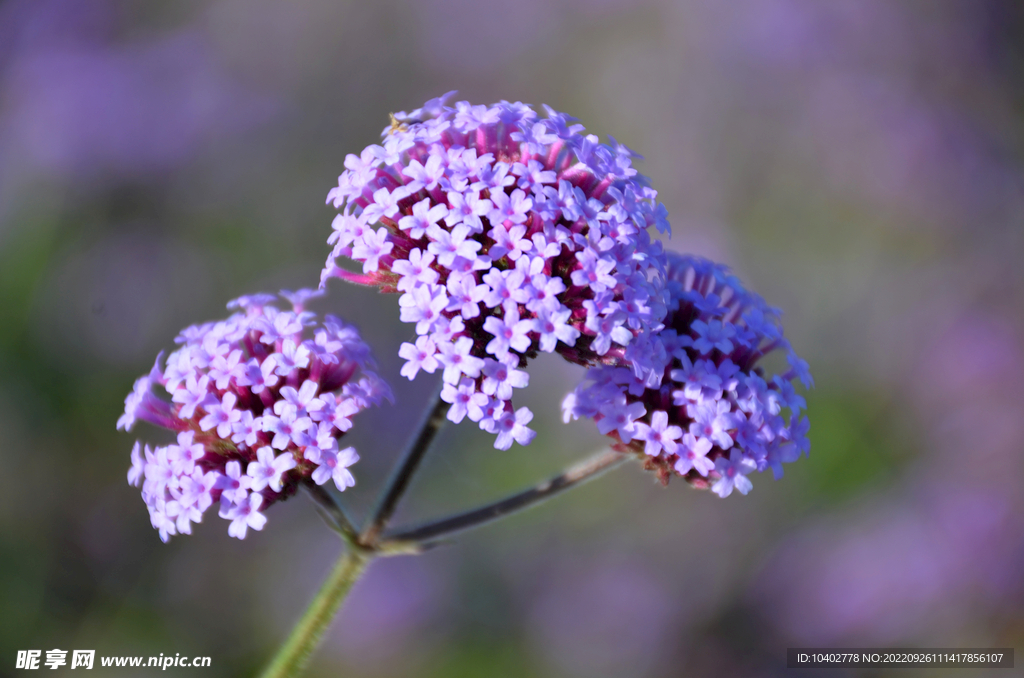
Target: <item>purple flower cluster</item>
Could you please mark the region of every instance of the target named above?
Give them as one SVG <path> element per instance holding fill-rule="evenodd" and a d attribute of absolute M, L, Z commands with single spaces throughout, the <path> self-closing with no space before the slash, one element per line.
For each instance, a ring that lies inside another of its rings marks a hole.
<path fill-rule="evenodd" d="M 527 386 L 526 361 L 540 352 L 557 352 L 574 363 L 589 366 L 629 359 L 638 379 L 657 380 L 647 347 L 666 313 L 663 249 L 646 231 L 652 225 L 667 233 L 666 209 L 656 202 L 656 193 L 631 165 L 634 154 L 619 143 L 602 144 L 568 116 L 548 109 L 544 119 L 526 104 L 503 102 L 490 106 L 444 103 L 450 93 L 410 113 L 397 114 L 381 145 L 368 146 L 359 156 L 348 155 L 338 184 L 327 197 L 342 212 L 335 218 L 329 243 L 335 245 L 320 280 L 336 277 L 400 293 L 401 321 L 416 324 L 417 341 L 401 345 L 404 377 L 443 370 L 443 399 L 451 404 L 447 417 L 456 423 L 467 417 L 497 436 L 495 448 L 508 449 L 513 441 L 527 445 L 536 434 L 525 425 L 533 418 L 528 408 L 512 408 L 512 390 Z M 339 256 L 362 262 L 362 273 L 345 272 L 335 264 Z"/>
<path fill-rule="evenodd" d="M 644 460 L 645 468 L 655 472 L 665 484 L 674 472 L 696 487 L 708 488 L 724 498 L 735 489 L 745 495 L 753 486 L 745 475 L 771 467 L 777 480 L 783 475 L 782 465 L 809 451 L 808 420 L 799 414 L 807 405 L 791 383 L 798 378 L 807 389 L 814 385 L 806 363 L 796 355 L 783 335 L 778 312 L 745 287 L 723 266 L 698 257 L 667 253 L 667 286 L 670 300 L 664 328 L 649 345 L 649 358 L 656 363 L 657 381 L 642 381 L 629 367 L 606 365 L 591 368 L 583 382 L 563 402 L 564 419 L 594 418 L 601 433 L 619 440 L 618 450 L 635 452 Z M 775 349 L 787 351 L 790 370 L 767 380 L 757 361 Z"/>
<path fill-rule="evenodd" d="M 182 347 L 170 354 L 161 372 L 159 356 L 150 373 L 136 381 L 117 426 L 129 431 L 139 419 L 179 432 L 176 444 L 155 447 L 134 445 L 128 482 L 140 486 L 153 523 L 163 541 L 178 533 L 188 534 L 212 503 L 219 501 L 219 516 L 231 521 L 228 533 L 242 540 L 249 529 L 261 530 L 266 521 L 262 509 L 295 493 L 299 483 L 307 479 L 321 485 L 332 479 L 340 491 L 355 484 L 349 467 L 360 459 L 354 448 L 339 449 L 339 440 L 351 427 L 354 414 L 392 395 L 386 383 L 366 368 L 374 366 L 370 352 L 354 328 L 329 315 L 320 324 L 314 313 L 303 310 L 304 303 L 318 291 L 281 292 L 294 306 L 290 312 L 273 307 L 274 295 L 243 296 L 227 305 L 241 310 L 225 320 L 189 327 L 175 339 Z M 152 389 L 159 384 L 170 396 L 170 402 L 157 396 Z M 356 370 L 363 370 L 360 380 L 353 381 Z"/>

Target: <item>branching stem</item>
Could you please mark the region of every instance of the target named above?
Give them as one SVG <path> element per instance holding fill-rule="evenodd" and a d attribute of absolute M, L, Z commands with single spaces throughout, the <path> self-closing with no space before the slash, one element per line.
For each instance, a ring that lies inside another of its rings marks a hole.
<path fill-rule="evenodd" d="M 419 543 L 422 548 L 429 548 L 431 541 L 483 525 L 547 500 L 572 487 L 593 479 L 629 459 L 629 455 L 606 449 L 568 468 L 563 472 L 532 487 L 493 503 L 478 508 L 403 530 L 398 530 L 386 535 L 383 546 L 393 542 Z"/>
<path fill-rule="evenodd" d="M 365 547 L 372 549 L 392 516 L 431 444 L 444 423 L 449 404 L 441 400 L 439 390 L 434 397 L 432 405 L 426 413 L 416 435 L 410 443 L 386 484 L 378 502 L 359 538 L 360 543 Z"/>

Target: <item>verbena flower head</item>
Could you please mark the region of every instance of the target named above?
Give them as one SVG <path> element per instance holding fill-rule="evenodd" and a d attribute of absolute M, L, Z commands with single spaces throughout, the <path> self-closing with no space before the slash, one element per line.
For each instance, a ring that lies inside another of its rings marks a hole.
<path fill-rule="evenodd" d="M 319 292 L 281 292 L 291 302 L 292 310 L 277 309 L 274 295 L 243 296 L 227 305 L 241 310 L 227 319 L 186 328 L 175 340 L 183 346 L 169 355 L 162 371 L 160 354 L 150 373 L 137 380 L 117 426 L 129 431 L 139 419 L 178 432 L 176 444 L 152 447 L 135 443 L 128 478 L 131 485 L 140 486 L 153 523 L 163 541 L 178 533 L 189 534 L 206 510 L 219 501 L 219 516 L 230 521 L 229 534 L 242 540 L 249 529 L 261 530 L 266 521 L 263 509 L 292 495 L 306 478 L 320 485 L 332 479 L 340 491 L 355 484 L 349 467 L 360 458 L 353 447 L 341 448 L 339 442 L 359 411 L 393 397 L 387 384 L 367 368 L 374 367 L 369 349 L 353 327 L 328 314 L 322 322 L 303 308 L 305 301 Z M 171 400 L 159 398 L 153 389 L 160 385 Z"/>
<path fill-rule="evenodd" d="M 664 328 L 648 346 L 659 379 L 657 383 L 643 383 L 625 366 L 600 366 L 590 369 L 585 379 L 563 402 L 564 419 L 594 418 L 601 433 L 616 439 L 618 450 L 638 453 L 647 469 L 656 472 L 664 484 L 675 474 L 698 488 L 708 488 L 725 498 L 735 489 L 745 495 L 752 487 L 746 474 L 771 468 L 777 480 L 783 475 L 782 464 L 794 461 L 803 453 L 809 453 L 808 420 L 800 415 L 807 403 L 793 388 L 795 378 L 808 388 L 814 385 L 806 362 L 798 357 L 784 337 L 779 320 L 780 312 L 768 306 L 760 296 L 746 290 L 726 267 L 698 257 L 669 253 L 667 257 L 670 302 Z M 767 378 L 757 362 L 774 350 L 786 351 L 790 370 Z"/>
<path fill-rule="evenodd" d="M 444 105 L 450 93 L 410 113 L 397 113 L 382 142 L 346 159 L 345 170 L 327 197 L 339 210 L 329 242 L 335 245 L 320 280 L 336 277 L 400 293 L 401 321 L 416 324 L 417 341 L 401 345 L 405 377 L 443 369 L 445 401 L 452 404 L 447 417 L 456 422 L 466 417 L 497 436 L 497 449 L 529 443 L 534 434 L 526 425 L 533 416 L 527 408 L 513 409 L 512 390 L 527 386 L 526 362 L 540 352 L 558 352 L 572 362 L 587 366 L 620 361 L 629 354 L 638 379 L 654 378 L 644 349 L 665 315 L 663 250 L 646 229 L 669 230 L 665 208 L 656 202 L 656 193 L 632 167 L 633 152 L 611 139 L 611 145 L 602 144 L 569 116 L 548 109 L 544 119 L 526 104 L 503 102 L 490 106 Z M 340 256 L 362 262 L 360 274 L 342 270 L 336 263 Z"/>

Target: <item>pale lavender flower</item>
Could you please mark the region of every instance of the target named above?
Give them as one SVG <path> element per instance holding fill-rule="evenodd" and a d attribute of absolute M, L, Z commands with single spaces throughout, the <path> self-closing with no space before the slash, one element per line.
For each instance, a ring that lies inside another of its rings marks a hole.
<path fill-rule="evenodd" d="M 354 486 L 355 480 L 348 467 L 358 461 L 359 457 L 354 448 L 350 447 L 340 451 L 333 449 L 322 449 L 319 458 L 318 467 L 311 476 L 313 481 L 320 485 L 324 484 L 328 480 L 333 479 L 338 489 L 342 491 L 349 487 Z"/>
<path fill-rule="evenodd" d="M 262 427 L 264 432 L 275 433 L 271 443 L 275 449 L 285 450 L 297 440 L 301 433 L 310 427 L 313 421 L 308 417 L 298 417 L 296 412 L 290 408 L 285 408 L 280 417 L 265 413 L 262 418 Z"/>
<path fill-rule="evenodd" d="M 715 463 L 715 470 L 720 477 L 712 485 L 711 490 L 723 498 L 728 496 L 734 489 L 746 495 L 752 487 L 751 482 L 745 476 L 757 468 L 756 463 L 738 450 L 733 450 L 728 459 L 724 457 L 718 457 Z"/>
<path fill-rule="evenodd" d="M 450 404 L 447 415 L 448 419 L 454 423 L 460 423 L 468 414 L 471 421 L 479 421 L 483 416 L 482 408 L 491 400 L 486 394 L 479 391 L 475 381 L 467 377 L 463 377 L 457 386 L 450 383 L 444 384 L 440 395 L 441 399 Z"/>
<path fill-rule="evenodd" d="M 252 479 L 250 487 L 253 492 L 257 492 L 268 486 L 275 492 L 281 492 L 284 473 L 296 467 L 297 463 L 292 453 L 285 452 L 277 456 L 271 447 L 265 446 L 257 450 L 257 460 L 249 463 L 246 474 Z"/>
<path fill-rule="evenodd" d="M 511 350 L 521 352 L 529 348 L 531 341 L 528 335 L 533 328 L 534 323 L 530 320 L 520 320 L 519 313 L 517 307 L 513 306 L 506 310 L 503 318 L 491 316 L 486 319 L 482 329 L 494 337 L 486 346 L 487 352 L 500 359 L 505 358 Z"/>
<path fill-rule="evenodd" d="M 237 503 L 233 503 L 222 497 L 220 512 L 220 517 L 230 520 L 231 524 L 228 529 L 228 534 L 239 539 L 244 539 L 249 528 L 259 531 L 265 526 L 267 519 L 259 510 L 263 502 L 263 495 L 254 493 Z"/>
<path fill-rule="evenodd" d="M 666 412 L 658 411 L 652 415 L 650 425 L 641 422 L 634 425 L 636 430 L 636 438 L 645 442 L 644 453 L 650 457 L 658 456 L 663 451 L 668 454 L 675 453 L 677 446 L 676 442 L 683 434 L 681 427 L 668 425 L 668 416 Z"/>
<path fill-rule="evenodd" d="M 195 468 L 191 475 L 181 479 L 180 494 L 176 495 L 180 501 L 196 508 L 201 515 L 212 505 L 214 492 L 221 474 L 215 471 L 204 472 L 199 468 Z"/>
<path fill-rule="evenodd" d="M 521 445 L 528 445 L 537 434 L 526 426 L 533 418 L 532 412 L 524 406 L 514 413 L 506 410 L 493 419 L 495 432 L 497 433 L 495 448 L 501 450 L 506 450 L 510 448 L 513 440 Z"/>
<path fill-rule="evenodd" d="M 241 411 L 233 409 L 238 399 L 234 393 L 229 392 L 224 394 L 220 402 L 209 402 L 204 405 L 207 415 L 200 420 L 200 427 L 204 432 L 216 427 L 218 437 L 229 438 L 234 424 L 241 420 Z"/>
<path fill-rule="evenodd" d="M 444 374 L 444 382 L 449 384 L 461 382 L 461 374 L 474 379 L 478 377 L 484 365 L 484 361 L 470 354 L 473 347 L 472 339 L 468 337 L 461 337 L 453 343 L 447 342 L 439 345 L 440 355 L 438 359 L 445 367 Z"/>
<path fill-rule="evenodd" d="M 407 360 L 399 373 L 412 381 L 421 369 L 428 373 L 433 373 L 439 365 L 436 355 L 436 347 L 433 341 L 427 336 L 421 336 L 417 340 L 415 345 L 406 342 L 400 347 L 399 356 Z"/>
<path fill-rule="evenodd" d="M 144 479 L 144 474 L 145 464 L 140 453 L 140 443 L 136 441 L 131 454 L 131 459 L 132 465 L 127 474 L 128 483 L 133 486 L 139 487 Z"/>
<path fill-rule="evenodd" d="M 274 403 L 274 412 L 279 415 L 284 409 L 289 408 L 293 410 L 297 417 L 308 417 L 308 409 L 317 410 L 320 402 L 315 399 L 320 384 L 310 379 L 306 379 L 298 390 L 290 386 L 281 387 L 280 394 L 283 399 Z"/>
<path fill-rule="evenodd" d="M 202 444 L 194 442 L 195 431 L 190 430 L 181 432 L 177 435 L 177 445 L 169 446 L 168 457 L 171 461 L 174 472 L 180 476 L 191 474 L 197 462 L 207 453 Z"/>
<path fill-rule="evenodd" d="M 484 376 L 481 388 L 484 394 L 493 396 L 500 400 L 506 401 L 511 399 L 513 388 L 525 388 L 529 382 L 529 375 L 525 372 L 507 364 L 487 357 L 482 371 Z M 519 364 L 516 360 L 514 364 Z"/>
<path fill-rule="evenodd" d="M 605 403 L 600 409 L 602 416 L 598 421 L 598 430 L 605 435 L 613 433 L 624 443 L 629 443 L 636 437 L 638 432 L 635 422 L 647 412 L 644 406 L 641 402 L 627 402 L 626 398 L 621 396 L 613 400 Z"/>
<path fill-rule="evenodd" d="M 216 489 L 221 490 L 221 496 L 232 502 L 237 503 L 242 502 L 249 493 L 252 481 L 252 479 L 244 474 L 240 462 L 235 459 L 226 463 L 224 471 L 217 481 Z"/>
<path fill-rule="evenodd" d="M 686 433 L 677 447 L 678 458 L 672 468 L 681 476 L 687 476 L 691 470 L 696 470 L 701 476 L 706 478 L 715 467 L 715 462 L 707 458 L 707 454 L 712 450 L 713 445 L 712 441 L 706 438 L 698 438 L 690 433 Z"/>

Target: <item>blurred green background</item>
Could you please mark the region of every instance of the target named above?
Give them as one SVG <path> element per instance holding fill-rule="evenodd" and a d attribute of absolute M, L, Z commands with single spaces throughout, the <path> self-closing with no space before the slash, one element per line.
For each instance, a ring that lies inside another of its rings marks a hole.
<path fill-rule="evenodd" d="M 1024 646 L 1024 423 L 1024 48 L 1024 6 L 1014 2 L 556 0 L 384 2 L 232 0 L 162 4 L 92 0 L 7 0 L 0 5 L 0 667 L 9 675 L 18 649 L 95 649 L 98 655 L 209 655 L 212 668 L 169 671 L 217 676 L 251 675 L 268 659 L 341 550 L 303 496 L 270 510 L 267 528 L 239 543 L 213 515 L 191 535 L 161 544 L 137 491 L 125 482 L 133 436 L 114 431 L 126 393 L 182 326 L 224 316 L 224 303 L 240 294 L 317 285 L 333 213 L 323 202 L 349 154 L 377 141 L 390 111 L 409 110 L 452 88 L 474 103 L 519 100 L 570 112 L 605 140 L 610 133 L 646 157 L 640 165 L 667 205 L 675 233 L 666 246 L 722 260 L 785 314 L 786 332 L 814 372 L 818 388 L 807 394 L 813 452 L 778 482 L 759 474 L 752 494 L 721 499 L 676 483 L 665 490 L 633 466 L 424 557 L 379 561 L 359 585 L 311 667 L 310 675 L 464 677 L 781 676 L 790 646 Z M 550 356 L 534 364 L 523 403 L 535 411 L 535 444 L 499 453 L 475 427 L 449 427 L 398 517 L 403 524 L 483 502 L 538 479 L 602 446 L 591 423 L 561 424 L 559 402 L 582 372 Z M 356 514 L 365 510 L 434 385 L 399 377 L 398 346 L 413 333 L 398 321 L 397 299 L 335 281 L 314 309 L 337 313 L 360 327 L 397 395 L 397 404 L 361 414 L 347 440 L 359 449 L 358 485 L 343 498 Z M 150 443 L 165 439 L 144 423 L 132 432 Z"/>

